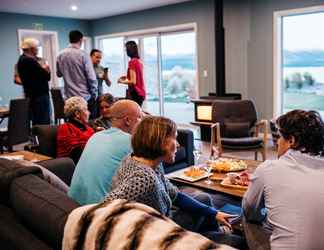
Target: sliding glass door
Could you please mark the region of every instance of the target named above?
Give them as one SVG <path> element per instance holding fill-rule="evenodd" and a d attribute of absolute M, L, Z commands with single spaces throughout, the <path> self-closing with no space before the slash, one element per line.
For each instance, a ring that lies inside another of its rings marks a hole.
<path fill-rule="evenodd" d="M 124 39 L 121 37 L 115 37 L 117 38 L 103 39 L 99 40 L 99 47 L 103 52 L 103 58 L 101 63 L 104 67 L 108 67 L 108 71 L 109 77 L 112 83 L 110 88 L 104 85 L 104 92 L 108 92 L 112 94 L 117 97 L 124 97 L 126 93 L 126 86 L 120 84 L 116 84 L 119 77 L 125 74 L 125 67 L 126 69 L 124 50 Z"/>
<path fill-rule="evenodd" d="M 196 36 L 194 31 L 184 31 L 180 32 L 148 34 L 138 36 L 128 36 L 99 39 L 99 47 L 103 52 L 104 55 L 103 64 L 110 68 L 110 76 L 113 83 L 111 88 L 107 88 L 106 91 L 111 93 L 115 96 L 125 96 L 124 89 L 120 91 L 120 84 L 116 83 L 119 76 L 125 74 L 127 67 L 128 58 L 125 52 L 124 45 L 126 41 L 133 40 L 138 44 L 140 56 L 144 64 L 144 77 L 147 94 L 146 101 L 143 108 L 152 114 L 157 115 L 163 115 L 172 119 L 179 123 L 188 123 L 193 120 L 194 114 L 194 106 L 189 100 L 198 96 L 197 91 L 196 56 Z"/>
<path fill-rule="evenodd" d="M 194 106 L 189 100 L 192 99 L 197 98 L 197 88 L 196 73 L 195 56 L 196 52 L 195 36 L 195 32 L 181 32 L 183 33 L 165 34 L 161 36 L 161 53 L 162 75 L 163 100 L 164 106 L 164 115 L 176 121 L 180 121 L 184 123 L 189 123 L 193 120 Z"/>
<path fill-rule="evenodd" d="M 324 12 L 319 13 L 305 14 L 283 17 L 283 24 L 282 28 L 283 40 L 283 90 L 283 112 L 284 112 L 294 109 L 317 110 L 324 116 L 324 55 L 324 36 L 318 30 L 317 24 L 324 22 Z"/>
<path fill-rule="evenodd" d="M 161 93 L 159 81 L 159 71 L 158 48 L 158 36 L 153 36 L 151 37 L 143 37 L 141 40 L 142 57 L 145 68 L 144 72 L 144 76 L 146 87 L 147 94 L 146 103 L 146 108 L 149 113 L 156 115 L 158 115 L 162 113 L 161 97 Z"/>
<path fill-rule="evenodd" d="M 321 5 L 316 7 L 288 10 L 275 12 L 274 19 L 274 49 L 274 60 L 275 64 L 274 71 L 274 115 L 275 117 L 294 109 L 317 110 L 324 118 L 324 37 L 318 25 L 324 21 L 324 9 Z"/>

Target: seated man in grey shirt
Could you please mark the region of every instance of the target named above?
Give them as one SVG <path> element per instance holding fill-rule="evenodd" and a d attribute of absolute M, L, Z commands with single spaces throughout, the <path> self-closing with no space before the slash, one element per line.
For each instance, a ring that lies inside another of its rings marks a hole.
<path fill-rule="evenodd" d="M 75 96 L 80 96 L 87 100 L 88 104 L 88 108 L 90 112 L 90 118 L 93 119 L 96 115 L 96 107 L 95 103 L 97 95 L 97 81 L 96 76 L 92 62 L 89 55 L 84 51 L 80 49 L 82 44 L 83 39 L 83 35 L 79 30 L 74 30 L 69 33 L 70 46 L 61 51 L 57 59 L 57 77 L 63 77 L 64 83 L 65 97 L 68 98 Z"/>
<path fill-rule="evenodd" d="M 243 207 L 245 218 L 245 233 L 250 249 L 285 249 L 324 249 L 324 238 L 322 234 L 324 230 L 324 217 L 323 213 L 324 201 L 324 191 L 323 187 L 324 173 L 324 125 L 319 113 L 312 111 L 293 110 L 278 118 L 276 122 L 279 130 L 280 137 L 278 141 L 278 160 L 266 161 L 257 168 L 243 199 Z"/>

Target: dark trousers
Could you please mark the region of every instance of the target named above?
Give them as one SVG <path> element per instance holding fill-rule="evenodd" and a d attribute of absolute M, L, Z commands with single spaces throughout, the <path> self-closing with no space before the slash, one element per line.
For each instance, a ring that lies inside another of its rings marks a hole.
<path fill-rule="evenodd" d="M 32 123 L 34 125 L 39 124 L 50 124 L 50 103 L 49 94 L 46 94 L 41 96 L 30 98 L 30 107 Z"/>
<path fill-rule="evenodd" d="M 207 218 L 203 216 L 189 213 L 178 208 L 174 208 L 172 212 L 172 219 L 178 224 L 184 228 L 191 231 L 199 233 L 203 235 L 211 240 L 215 241 L 216 243 L 225 244 L 229 245 L 238 249 L 246 249 L 246 244 L 243 238 L 238 235 L 219 232 L 219 227 L 217 222 L 215 218 Z M 193 192 L 189 189 L 187 193 L 185 188 L 181 191 L 188 194 L 192 197 L 208 206 L 214 206 L 213 202 L 212 197 L 208 194 L 204 192 L 196 190 L 197 191 Z"/>
<path fill-rule="evenodd" d="M 94 97 L 92 97 L 87 101 L 88 105 L 88 109 L 90 113 L 89 119 L 92 120 L 96 118 L 97 118 L 97 109 L 96 98 Z"/>
<path fill-rule="evenodd" d="M 139 95 L 138 94 L 135 90 L 130 90 L 128 89 L 126 93 L 126 98 L 134 101 L 141 107 L 142 107 L 143 102 L 145 98 Z"/>

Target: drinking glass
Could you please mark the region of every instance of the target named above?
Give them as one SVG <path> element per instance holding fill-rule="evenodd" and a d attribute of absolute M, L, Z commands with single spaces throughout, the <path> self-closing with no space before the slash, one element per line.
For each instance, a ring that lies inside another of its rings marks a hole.
<path fill-rule="evenodd" d="M 207 180 L 204 182 L 208 185 L 212 184 L 212 180 L 211 182 L 210 177 L 212 168 L 210 164 L 206 164 L 204 168 L 205 168 L 207 175 L 208 173 Z"/>
<path fill-rule="evenodd" d="M 31 152 L 37 152 L 39 145 L 39 141 L 37 136 L 35 135 L 30 136 L 30 140 L 29 138 L 30 142 L 29 147 Z"/>
<path fill-rule="evenodd" d="M 211 145 L 211 149 L 210 160 L 213 160 L 211 161 L 218 159 L 219 157 L 220 151 L 218 145 Z"/>
<path fill-rule="evenodd" d="M 197 166 L 199 165 L 199 160 L 202 154 L 201 147 L 200 143 L 198 146 L 197 145 L 193 151 L 194 159 L 194 165 Z"/>

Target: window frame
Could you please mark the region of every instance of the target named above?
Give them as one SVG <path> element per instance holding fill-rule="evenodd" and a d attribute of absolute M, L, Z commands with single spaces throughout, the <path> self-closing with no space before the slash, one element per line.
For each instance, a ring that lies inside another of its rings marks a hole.
<path fill-rule="evenodd" d="M 119 38 L 123 38 L 124 44 L 130 39 L 134 38 L 142 39 L 142 38 L 155 36 L 157 37 L 158 63 L 158 79 L 162 84 L 162 73 L 161 62 L 162 58 L 161 49 L 161 37 L 164 35 L 181 34 L 189 32 L 194 32 L 195 36 L 195 57 L 194 61 L 196 70 L 195 78 L 196 82 L 196 86 L 197 96 L 200 96 L 199 70 L 198 63 L 199 54 L 198 49 L 198 31 L 196 23 L 187 23 L 178 25 L 170 26 L 159 27 L 150 29 L 137 30 L 118 33 L 114 33 L 110 34 L 95 36 L 94 41 L 95 47 L 100 49 L 100 44 L 101 40 L 106 39 Z M 160 99 L 159 100 L 159 111 L 161 115 L 165 115 L 164 106 L 163 89 L 161 83 L 160 85 L 158 90 Z M 127 58 L 126 51 L 124 51 L 124 70 L 128 69 L 127 68 Z M 140 56 L 143 57 L 143 51 L 141 50 L 142 42 L 138 44 L 140 52 Z"/>
<path fill-rule="evenodd" d="M 298 15 L 309 14 L 324 12 L 324 5 L 320 5 L 316 6 L 303 8 L 292 9 L 288 10 L 274 11 L 273 16 L 273 117 L 277 117 L 283 114 L 283 52 L 283 18 L 285 17 Z"/>

